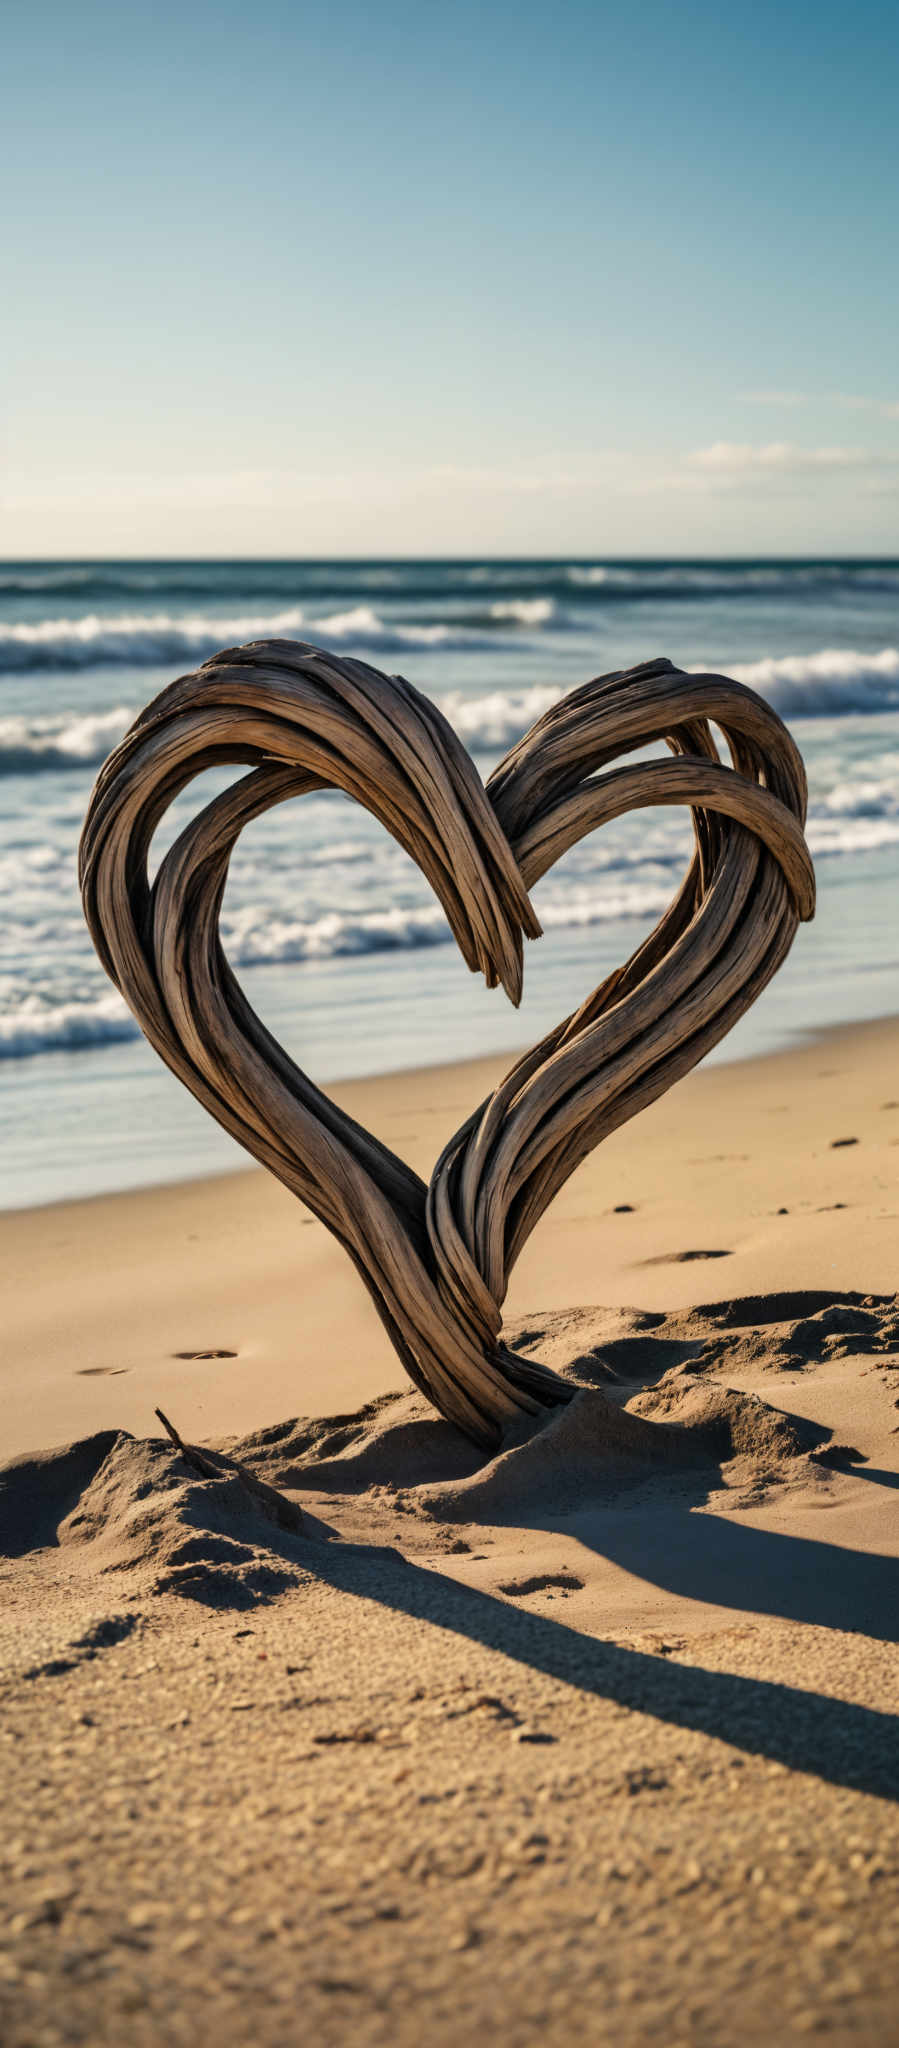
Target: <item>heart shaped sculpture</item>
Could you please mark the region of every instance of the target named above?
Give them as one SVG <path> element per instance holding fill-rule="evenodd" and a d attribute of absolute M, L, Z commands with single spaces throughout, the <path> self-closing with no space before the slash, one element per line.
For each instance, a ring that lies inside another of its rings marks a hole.
<path fill-rule="evenodd" d="M 595 679 L 557 703 L 506 756 L 485 786 L 461 742 L 436 707 L 404 680 L 303 644 L 272 640 L 224 651 L 162 692 L 143 713 L 101 770 L 85 823 L 79 863 L 85 913 L 101 961 L 161 1057 L 228 1131 L 304 1201 L 342 1242 L 365 1282 L 408 1374 L 440 1412 L 480 1444 L 493 1449 L 512 1418 L 570 1399 L 574 1387 L 502 1344 L 502 1306 L 512 1265 L 549 1202 L 590 1149 L 693 1067 L 749 1007 L 786 956 L 799 922 L 814 915 L 814 874 L 803 834 L 807 788 L 800 754 L 778 716 L 748 688 L 714 674 L 688 674 L 661 660 Z M 521 1058 L 443 1150 L 428 1185 L 319 1091 L 285 1053 L 251 1009 L 223 953 L 217 927 L 232 849 L 243 826 L 283 799 L 327 787 L 342 789 L 380 819 L 433 885 L 466 964 L 520 1002 L 524 940 L 541 934 L 527 891 L 575 841 L 605 822 L 641 806 L 690 806 L 696 847 L 682 885 L 652 934 L 582 1005 Z M 147 864 L 151 838 L 168 805 L 198 772 L 232 762 L 252 769 L 209 803 L 175 841 L 150 887 Z M 671 756 L 612 767 L 612 760 L 664 739 Z M 732 766 L 720 760 L 709 721 L 724 735 Z"/>

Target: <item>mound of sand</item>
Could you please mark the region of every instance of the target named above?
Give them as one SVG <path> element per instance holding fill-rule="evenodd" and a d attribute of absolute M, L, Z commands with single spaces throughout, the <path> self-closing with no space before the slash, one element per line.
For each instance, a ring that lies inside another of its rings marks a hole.
<path fill-rule="evenodd" d="M 244 1605 L 276 1595 L 295 1582 L 302 1557 L 302 1536 L 278 1526 L 272 1505 L 263 1494 L 249 1490 L 236 1464 L 226 1456 L 209 1456 L 218 1476 L 200 1476 L 168 1441 L 138 1441 L 123 1433 L 104 1433 L 61 1450 L 18 1459 L 0 1470 L 0 1555 L 21 1556 L 30 1550 L 58 1547 L 63 1567 L 77 1578 L 125 1572 L 136 1594 L 178 1592 L 213 1604 Z"/>
<path fill-rule="evenodd" d="M 453 1527 L 549 1523 L 632 1496 L 656 1508 L 669 1496 L 695 1506 L 727 1489 L 738 1507 L 759 1500 L 773 1486 L 822 1484 L 821 1461 L 838 1464 L 857 1456 L 817 1420 L 776 1407 L 750 1383 L 761 1374 L 806 1372 L 858 1355 L 875 1358 L 888 1374 L 899 1327 L 896 1297 L 836 1297 L 814 1293 L 708 1304 L 674 1315 L 628 1310 L 580 1310 L 548 1316 L 510 1333 L 518 1348 L 545 1358 L 579 1386 L 573 1402 L 534 1424 L 518 1424 L 488 1462 L 415 1392 L 388 1394 L 350 1415 L 288 1422 L 206 1450 L 206 1476 L 169 1442 L 106 1431 L 62 1449 L 19 1459 L 0 1472 L 0 1554 L 11 1557 L 55 1547 L 72 1574 L 126 1573 L 132 1596 L 173 1591 L 211 1604 L 238 1605 L 275 1597 L 302 1577 L 309 1544 L 338 1537 L 391 1548 L 412 1520 L 430 1545 L 446 1526 L 445 1550 L 469 1547 L 450 1540 Z M 299 1513 L 324 1499 L 327 1515 Z"/>
<path fill-rule="evenodd" d="M 652 1311 L 580 1309 L 531 1320 L 511 1337 L 516 1349 L 539 1356 L 573 1378 L 596 1385 L 658 1378 L 659 1371 L 679 1367 L 692 1373 L 795 1372 L 830 1359 L 857 1355 L 894 1357 L 899 1351 L 899 1296 L 816 1290 L 794 1290 L 703 1304 L 669 1315 Z"/>

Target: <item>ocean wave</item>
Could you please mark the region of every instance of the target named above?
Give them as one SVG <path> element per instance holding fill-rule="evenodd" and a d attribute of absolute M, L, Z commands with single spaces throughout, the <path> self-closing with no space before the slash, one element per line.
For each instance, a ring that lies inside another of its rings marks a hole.
<path fill-rule="evenodd" d="M 99 766 L 137 715 L 136 709 L 118 708 L 94 714 L 42 714 L 32 718 L 19 715 L 0 718 L 0 775 Z M 505 748 L 522 735 L 564 692 L 557 686 L 537 686 L 523 691 L 495 692 L 477 699 L 452 692 L 439 699 L 440 708 L 467 744 L 476 750 Z"/>
<path fill-rule="evenodd" d="M 116 992 L 93 985 L 89 947 L 73 887 L 61 894 L 62 876 L 54 873 L 54 849 L 41 844 L 14 856 L 25 863 L 24 878 L 46 876 L 47 893 L 3 929 L 2 959 L 9 962 L 0 1004 L 0 1059 L 15 1059 L 57 1051 L 98 1050 L 136 1036 L 137 1026 Z M 428 949 L 453 943 L 441 906 L 429 901 L 390 903 L 397 877 L 377 861 L 369 902 L 376 891 L 385 907 L 365 908 L 365 900 L 331 910 L 324 891 L 295 912 L 295 848 L 290 861 L 266 857 L 252 901 L 225 902 L 222 918 L 223 945 L 235 969 L 248 973 L 251 1001 L 253 971 Z M 574 870 L 547 878 L 536 891 L 536 907 L 546 933 L 579 932 L 594 926 L 634 924 L 657 917 L 669 902 L 689 853 L 660 822 L 650 846 L 643 835 L 631 844 L 603 843 L 603 835 L 573 852 Z M 818 795 L 808 826 L 809 845 L 816 860 L 869 855 L 899 845 L 899 796 L 896 786 L 849 779 Z M 346 861 L 368 861 L 377 850 L 354 841 L 336 839 L 299 853 L 300 866 L 317 870 Z M 269 908 L 263 897 L 276 887 L 281 905 Z"/>
<path fill-rule="evenodd" d="M 279 917 L 250 908 L 223 919 L 223 941 L 231 963 L 244 969 L 424 949 L 452 942 L 452 935 L 440 907 L 427 905 L 348 914 L 328 913 L 308 921 Z M 116 991 L 99 994 L 66 999 L 40 992 L 30 993 L 0 1014 L 0 1058 L 23 1058 L 61 1050 L 94 1050 L 135 1037 L 139 1028 Z M 597 891 L 578 890 L 569 897 L 550 897 L 539 909 L 546 931 L 641 919 L 660 913 L 671 896 L 670 885 L 635 880 Z"/>
<path fill-rule="evenodd" d="M 899 759 L 897 759 L 895 776 L 892 780 L 863 777 L 857 780 L 847 779 L 838 783 L 827 793 L 824 801 L 827 811 L 842 817 L 865 818 L 899 817 Z"/>
<path fill-rule="evenodd" d="M 356 955 L 415 949 L 444 943 L 452 937 L 439 905 L 416 908 L 396 907 L 381 911 L 347 913 L 329 912 L 308 920 L 282 917 L 250 907 L 223 918 L 223 940 L 228 956 L 236 965 L 248 966 L 340 958 Z"/>
<path fill-rule="evenodd" d="M 581 601 L 637 601 L 645 599 L 684 600 L 819 595 L 835 595 L 841 591 L 892 592 L 899 590 L 899 562 L 878 563 L 832 562 L 776 562 L 668 563 L 572 565 L 564 572 L 567 582 L 581 593 Z"/>
<path fill-rule="evenodd" d="M 481 697 L 464 696 L 457 692 L 449 692 L 438 700 L 442 712 L 473 751 L 506 748 L 518 740 L 543 713 L 557 703 L 566 691 L 559 685 L 536 685 L 529 688 L 509 692 L 500 690 Z"/>
<path fill-rule="evenodd" d="M 0 897 L 5 895 L 10 902 L 20 895 L 46 892 L 48 888 L 58 891 L 59 887 L 68 885 L 74 876 L 74 850 L 41 842 L 27 845 L 14 844 L 0 850 Z M 3 936 L 10 930 L 8 918 L 3 918 Z"/>
<path fill-rule="evenodd" d="M 329 912 L 311 920 L 280 918 L 250 908 L 223 920 L 223 939 L 228 956 L 235 965 L 247 966 L 329 959 L 431 947 L 451 942 L 451 933 L 440 906 L 428 905 L 348 913 Z M 633 880 L 595 890 L 581 888 L 538 904 L 538 912 L 546 929 L 576 929 L 595 924 L 631 920 L 660 912 L 671 898 L 671 883 Z"/>
<path fill-rule="evenodd" d="M 64 713 L 0 718 L 0 776 L 33 772 L 99 766 L 126 731 L 137 710 L 119 706 L 113 710 L 94 714 Z M 451 692 L 439 700 L 441 710 L 463 739 L 475 750 L 495 750 L 507 747 L 529 729 L 530 725 L 564 693 L 558 686 L 538 686 L 519 692 L 496 691 L 478 699 Z"/>
<path fill-rule="evenodd" d="M 99 765 L 123 735 L 136 713 L 122 706 L 107 711 L 93 714 L 62 713 L 28 718 L 23 715 L 0 718 L 0 775 L 16 774 Z"/>
<path fill-rule="evenodd" d="M 876 652 L 836 649 L 827 649 L 811 655 L 773 658 L 729 666 L 728 673 L 761 694 L 786 719 L 826 715 L 836 716 L 882 712 L 899 708 L 899 648 L 889 647 Z"/>
<path fill-rule="evenodd" d="M 373 857 L 373 847 L 364 840 L 342 840 L 304 849 L 302 856 L 302 867 L 330 867 L 334 865 L 359 864 L 366 866 L 371 864 Z M 388 840 L 386 847 L 378 842 L 378 852 L 382 860 L 386 851 L 392 859 L 400 851 Z M 289 857 L 292 870 L 296 868 L 296 851 L 291 844 Z M 267 859 L 267 865 L 271 866 L 271 855 Z"/>
<path fill-rule="evenodd" d="M 747 664 L 724 664 L 724 672 L 758 691 L 785 718 L 879 713 L 899 708 L 899 649 L 890 647 L 875 653 L 830 649 L 810 655 L 770 658 Z M 475 750 L 508 747 L 521 738 L 533 722 L 567 693 L 561 685 L 539 685 L 512 692 L 499 691 L 477 698 L 450 692 L 440 700 L 441 708 L 463 738 Z"/>
<path fill-rule="evenodd" d="M 411 646 L 428 647 L 446 644 L 451 641 L 470 641 L 464 629 L 442 622 L 407 625 L 384 622 L 370 606 L 357 606 L 345 611 L 309 621 L 310 631 L 317 641 L 344 640 L 370 648 L 398 651 Z"/>
<path fill-rule="evenodd" d="M 269 616 L 246 615 L 230 618 L 174 616 L 166 612 L 107 615 L 96 614 L 0 625 L 0 672 L 29 672 L 33 670 L 86 669 L 103 666 L 145 666 L 207 657 L 223 646 L 256 637 L 292 634 L 302 624 L 303 614 L 297 607 Z"/>
<path fill-rule="evenodd" d="M 273 613 L 256 613 L 231 616 L 173 615 L 167 612 L 108 615 L 98 614 L 0 625 L 0 673 L 29 673 L 35 671 L 85 670 L 104 667 L 149 667 L 201 661 L 225 647 L 260 638 L 299 637 L 318 643 L 338 642 L 363 650 L 391 652 L 456 644 L 476 645 L 475 635 L 463 626 L 446 623 L 396 624 L 382 620 L 370 606 L 363 605 L 309 619 L 298 605 Z"/>
<path fill-rule="evenodd" d="M 489 621 L 502 625 L 510 624 L 528 628 L 541 627 L 548 624 L 554 619 L 556 607 L 553 599 L 546 597 L 497 601 L 490 605 Z"/>
<path fill-rule="evenodd" d="M 415 562 L 393 561 L 299 561 L 23 563 L 0 564 L 0 598 L 79 598 L 86 603 L 118 598 L 155 598 L 162 604 L 190 601 L 248 609 L 261 600 L 295 604 L 300 599 L 313 605 L 352 594 L 359 600 L 384 594 L 421 601 L 461 600 L 491 587 L 506 597 L 534 603 L 566 591 L 587 606 L 646 599 L 691 600 L 837 594 L 841 592 L 884 593 L 899 591 L 899 563 L 895 560 L 652 560 L 632 558 L 602 561 L 540 560 Z"/>
<path fill-rule="evenodd" d="M 161 602 L 193 600 L 234 605 L 237 594 L 243 607 L 263 599 L 292 603 L 313 593 L 317 602 L 346 595 L 402 590 L 409 582 L 410 571 L 403 565 L 310 562 L 136 562 L 131 563 L 49 564 L 0 564 L 0 599 L 42 597 L 64 600 L 76 597 L 88 603 L 109 598 L 155 598 Z"/>
<path fill-rule="evenodd" d="M 55 1051 L 93 1049 L 138 1036 L 139 1028 L 121 998 L 113 991 L 88 1000 L 43 1001 L 39 996 L 28 997 L 17 1007 L 0 1015 L 0 1059 L 26 1057 Z"/>
<path fill-rule="evenodd" d="M 823 715 L 837 716 L 874 714 L 899 709 L 899 649 L 889 648 L 873 654 L 840 649 L 729 666 L 729 673 L 761 693 L 788 721 Z M 121 706 L 103 712 L 13 715 L 0 719 L 0 775 L 98 766 L 127 729 L 137 711 Z M 479 697 L 451 690 L 438 698 L 440 708 L 472 751 L 493 753 L 511 746 L 566 693 L 562 685 L 537 685 L 522 689 L 494 691 Z M 347 613 L 317 624 L 324 637 L 352 640 L 359 632 L 358 616 Z"/>
<path fill-rule="evenodd" d="M 884 847 L 899 843 L 899 817 L 892 818 L 859 817 L 850 819 L 826 818 L 816 815 L 809 818 L 806 828 L 806 837 L 810 851 L 816 860 L 826 856 L 843 856 L 876 851 Z"/>
<path fill-rule="evenodd" d="M 753 663 L 724 664 L 725 673 L 753 688 L 787 719 L 821 716 L 861 715 L 899 710 L 899 649 L 891 647 L 871 653 L 848 650 L 825 650 L 810 655 L 767 658 Z M 505 748 L 515 743 L 541 715 L 567 694 L 561 685 L 537 685 L 518 691 L 496 691 L 480 698 L 449 692 L 439 700 L 446 716 L 473 750 Z"/>

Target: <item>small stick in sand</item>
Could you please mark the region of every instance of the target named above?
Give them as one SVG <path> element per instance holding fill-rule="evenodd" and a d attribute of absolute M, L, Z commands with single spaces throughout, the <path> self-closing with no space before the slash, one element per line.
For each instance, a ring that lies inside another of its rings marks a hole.
<path fill-rule="evenodd" d="M 244 1486 L 263 1513 L 279 1527 L 294 1532 L 301 1532 L 304 1526 L 300 1508 L 271 1486 L 259 1479 L 242 1464 L 223 1455 L 217 1459 L 184 1442 L 176 1428 L 158 1406 L 154 1411 L 175 1447 L 188 1465 L 201 1478 L 215 1480 L 231 1477 L 236 1479 Z"/>
<path fill-rule="evenodd" d="M 175 1427 L 158 1406 L 154 1412 L 163 1425 L 173 1444 L 188 1464 L 196 1470 L 199 1476 L 210 1478 L 219 1478 L 222 1472 L 201 1452 L 193 1447 L 186 1445 Z"/>

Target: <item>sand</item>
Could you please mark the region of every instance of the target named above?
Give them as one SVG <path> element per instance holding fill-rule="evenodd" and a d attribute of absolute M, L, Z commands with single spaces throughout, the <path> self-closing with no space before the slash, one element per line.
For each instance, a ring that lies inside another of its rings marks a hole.
<path fill-rule="evenodd" d="M 409 1391 L 352 1269 L 318 1224 L 259 1172 L 0 1217 L 6 1333 L 1 1390 L 6 1466 L 0 1473 L 0 1727 L 5 1747 L 0 2022 L 5 2043 L 411 2043 L 460 2048 L 489 2026 L 500 2043 L 736 2044 L 821 2035 L 839 2043 L 894 2040 L 899 1932 L 897 1660 L 899 1553 L 899 1026 L 890 1021 L 829 1033 L 787 1054 L 703 1070 L 599 1150 L 561 1195 L 516 1269 L 507 1312 L 511 1339 L 579 1383 L 575 1401 L 487 1462 Z M 339 1098 L 423 1170 L 502 1063 L 481 1062 L 343 1087 Z M 205 1450 L 216 1476 L 201 1476 L 161 1433 L 156 1405 Z"/>

